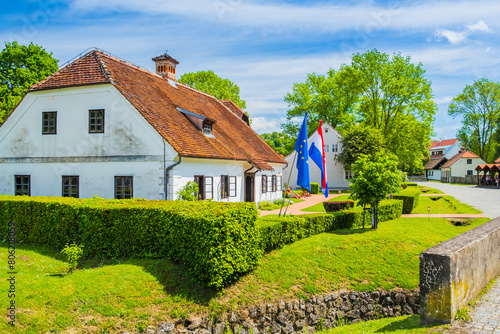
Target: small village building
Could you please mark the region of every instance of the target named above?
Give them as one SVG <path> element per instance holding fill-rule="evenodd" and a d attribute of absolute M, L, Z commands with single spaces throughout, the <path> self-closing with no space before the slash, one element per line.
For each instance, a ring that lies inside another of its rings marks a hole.
<path fill-rule="evenodd" d="M 477 183 L 477 176 L 474 172 L 477 166 L 481 164 L 485 164 L 484 160 L 482 159 L 476 154 L 462 147 L 460 153 L 455 155 L 444 164 L 441 167 L 441 182 L 448 183 L 452 183 L 473 184 Z"/>
<path fill-rule="evenodd" d="M 460 144 L 459 139 L 456 138 L 452 139 L 448 139 L 436 141 L 432 141 L 429 150 L 430 160 L 424 165 L 425 175 L 428 180 L 441 180 L 441 167 L 450 159 L 455 155 L 460 152 Z"/>
<path fill-rule="evenodd" d="M 153 59 L 156 64 L 156 74 L 97 49 L 85 54 L 30 89 L 21 102 L 0 128 L 0 194 L 14 195 L 122 198 L 141 198 L 153 200 L 176 200 L 178 191 L 190 181 L 195 181 L 199 187 L 198 198 L 233 202 L 242 201 L 257 202 L 282 198 L 283 170 L 287 162 L 250 128 L 248 116 L 231 101 L 222 101 L 177 82 L 175 75 L 179 62 L 166 53 Z"/>
<path fill-rule="evenodd" d="M 328 187 L 331 189 L 345 189 L 349 188 L 350 183 L 349 179 L 352 178 L 352 174 L 350 170 L 346 170 L 341 163 L 335 161 L 335 156 L 341 152 L 341 145 L 340 141 L 342 137 L 340 133 L 337 130 L 327 123 L 323 123 L 322 127 L 325 149 L 327 172 Z M 296 161 L 294 164 L 294 158 L 296 155 L 296 151 L 294 151 L 284 158 L 288 163 L 287 167 L 283 170 L 284 182 L 286 183 L 290 178 L 289 185 L 291 189 L 298 189 L 297 182 L 297 174 Z M 321 171 L 315 163 L 311 161 L 309 164 L 310 178 L 310 182 L 319 183 L 321 186 Z M 316 130 L 308 139 L 309 148 L 312 141 L 318 130 Z"/>

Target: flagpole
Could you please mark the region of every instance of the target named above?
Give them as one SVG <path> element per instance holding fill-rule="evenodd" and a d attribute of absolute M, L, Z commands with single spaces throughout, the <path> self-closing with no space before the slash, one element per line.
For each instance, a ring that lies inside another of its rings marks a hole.
<path fill-rule="evenodd" d="M 295 165 L 296 158 L 297 156 L 297 152 L 295 151 L 296 153 L 294 157 L 293 162 L 292 162 L 290 171 L 288 180 L 286 184 L 287 184 L 287 187 L 289 187 L 289 184 L 290 180 L 294 165 Z M 279 217 L 281 217 L 281 213 L 285 200 L 283 200 L 280 210 Z M 285 216 L 287 209 L 288 206 L 290 202 L 290 197 L 288 200 L 287 206 L 285 210 L 284 216 Z"/>

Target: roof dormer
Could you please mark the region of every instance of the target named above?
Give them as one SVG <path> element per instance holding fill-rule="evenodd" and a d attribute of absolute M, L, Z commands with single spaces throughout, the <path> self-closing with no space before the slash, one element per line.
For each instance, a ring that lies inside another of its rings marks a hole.
<path fill-rule="evenodd" d="M 175 81 L 176 79 L 175 75 L 176 71 L 176 65 L 180 63 L 179 62 L 165 52 L 164 54 L 154 58 L 152 58 L 156 65 L 156 73 L 161 76 L 165 78 L 170 79 Z"/>

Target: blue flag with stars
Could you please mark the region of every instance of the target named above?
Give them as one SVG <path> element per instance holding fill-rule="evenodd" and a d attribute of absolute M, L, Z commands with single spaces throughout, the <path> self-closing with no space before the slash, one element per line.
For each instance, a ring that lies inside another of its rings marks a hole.
<path fill-rule="evenodd" d="M 298 171 L 297 180 L 297 185 L 305 188 L 309 192 L 311 191 L 310 186 L 309 163 L 308 145 L 307 130 L 307 114 L 306 112 L 300 132 L 295 145 L 295 150 L 298 153 L 296 166 Z"/>

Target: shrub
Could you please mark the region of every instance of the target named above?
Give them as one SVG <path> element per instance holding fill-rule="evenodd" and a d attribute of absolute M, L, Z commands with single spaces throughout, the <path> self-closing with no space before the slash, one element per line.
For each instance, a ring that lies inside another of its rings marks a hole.
<path fill-rule="evenodd" d="M 258 209 L 267 211 L 276 209 L 278 206 L 273 203 L 274 202 L 268 201 L 261 201 L 258 205 Z"/>
<path fill-rule="evenodd" d="M 420 193 L 421 193 L 419 188 L 417 187 L 411 187 L 405 189 L 398 193 L 393 195 L 394 200 L 395 199 L 399 199 L 403 201 L 403 214 L 407 214 L 411 213 L 413 209 L 417 207 L 419 199 Z"/>
<path fill-rule="evenodd" d="M 332 230 L 358 228 L 362 227 L 362 211 L 351 209 L 325 214 L 311 214 L 300 216 L 292 216 L 280 218 L 261 218 L 259 230 L 261 238 L 260 247 L 266 252 L 281 248 L 285 245 L 307 237 Z M 384 200 L 379 203 L 379 221 L 382 222 L 400 217 L 402 212 L 402 201 L 398 200 Z M 371 213 L 368 211 L 365 219 L 367 222 L 371 221 Z"/>
<path fill-rule="evenodd" d="M 355 207 L 354 206 L 354 202 L 352 201 L 326 201 L 322 203 L 326 212 L 333 212 L 340 211 L 346 209 Z"/>
<path fill-rule="evenodd" d="M 320 187 L 319 183 L 313 183 L 309 184 L 311 185 L 311 194 L 320 194 Z"/>
<path fill-rule="evenodd" d="M 79 258 L 82 256 L 83 252 L 83 245 L 77 245 L 74 243 L 70 245 L 66 244 L 64 248 L 61 251 L 62 254 L 66 255 L 66 256 L 68 263 L 68 273 L 72 273 L 77 267 Z"/>
<path fill-rule="evenodd" d="M 259 236 L 255 223 L 258 213 L 254 203 L 237 203 L 197 201 L 192 202 L 174 201 L 118 200 L 0 196 L 0 238 L 7 235 L 8 222 L 15 221 L 18 242 L 52 246 L 61 250 L 66 243 L 85 244 L 84 255 L 96 257 L 127 257 L 170 258 L 185 267 L 187 272 L 197 281 L 206 286 L 218 288 L 237 279 L 238 276 L 255 268 L 263 252 L 259 249 Z"/>
<path fill-rule="evenodd" d="M 197 200 L 197 196 L 196 195 L 199 191 L 197 183 L 193 181 L 189 181 L 185 186 L 178 190 L 176 194 L 178 195 L 178 200 L 189 201 L 193 201 Z"/>
<path fill-rule="evenodd" d="M 410 183 L 407 182 L 403 184 L 406 185 L 408 187 L 415 187 L 419 186 L 415 183 Z"/>

